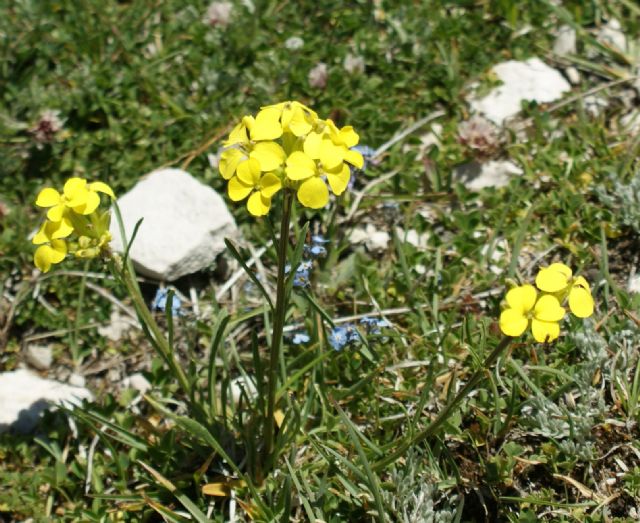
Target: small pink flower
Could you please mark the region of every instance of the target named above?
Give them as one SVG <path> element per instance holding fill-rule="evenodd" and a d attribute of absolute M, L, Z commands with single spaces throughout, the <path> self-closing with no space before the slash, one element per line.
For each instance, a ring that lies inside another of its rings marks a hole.
<path fill-rule="evenodd" d="M 490 157 L 497 152 L 501 141 L 497 127 L 488 120 L 480 116 L 475 115 L 470 119 L 460 124 L 458 128 L 458 139 L 461 144 L 469 149 L 474 156 L 478 159 L 482 159 Z"/>
<path fill-rule="evenodd" d="M 39 148 L 44 144 L 51 143 L 55 140 L 56 135 L 63 129 L 63 121 L 60 119 L 58 111 L 50 110 L 46 110 L 42 112 L 38 121 L 29 131 L 33 136 Z"/>
<path fill-rule="evenodd" d="M 209 5 L 203 21 L 212 27 L 218 27 L 225 28 L 229 25 L 233 9 L 233 5 L 228 2 L 214 2 Z"/>
<path fill-rule="evenodd" d="M 328 68 L 326 64 L 320 61 L 313 69 L 311 69 L 308 75 L 308 81 L 311 87 L 321 89 L 327 88 L 326 87 L 328 79 Z"/>

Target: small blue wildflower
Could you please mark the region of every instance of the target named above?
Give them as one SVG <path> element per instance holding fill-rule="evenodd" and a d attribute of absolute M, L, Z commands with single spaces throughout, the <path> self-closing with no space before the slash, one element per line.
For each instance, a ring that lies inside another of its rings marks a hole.
<path fill-rule="evenodd" d="M 359 322 L 369 334 L 380 334 L 380 329 L 388 327 L 391 325 L 385 320 L 376 318 L 368 317 L 362 317 Z"/>
<path fill-rule="evenodd" d="M 296 345 L 304 344 L 309 342 L 310 340 L 310 336 L 305 332 L 297 332 L 299 333 L 295 333 L 292 339 L 292 343 Z"/>
<path fill-rule="evenodd" d="M 339 351 L 343 349 L 347 345 L 357 343 L 360 339 L 356 328 L 350 324 L 346 324 L 346 325 L 333 328 L 329 334 L 328 341 L 334 350 Z"/>
<path fill-rule="evenodd" d="M 323 235 L 312 235 L 311 240 L 312 244 L 322 244 L 329 243 L 330 240 L 325 239 Z"/>
<path fill-rule="evenodd" d="M 297 269 L 293 277 L 293 287 L 304 288 L 310 286 L 310 278 L 308 270 L 303 270 Z"/>
<path fill-rule="evenodd" d="M 152 310 L 156 310 L 162 312 L 166 310 L 168 294 L 168 290 L 164 288 L 158 288 L 155 296 L 152 302 L 151 306 Z M 178 316 L 183 314 L 183 311 L 181 309 L 181 301 L 174 293 L 172 297 L 171 310 L 171 316 Z"/>
<path fill-rule="evenodd" d="M 304 254 L 313 258 L 323 257 L 327 255 L 327 251 L 323 246 L 319 245 L 310 245 L 312 246 L 304 245 Z"/>

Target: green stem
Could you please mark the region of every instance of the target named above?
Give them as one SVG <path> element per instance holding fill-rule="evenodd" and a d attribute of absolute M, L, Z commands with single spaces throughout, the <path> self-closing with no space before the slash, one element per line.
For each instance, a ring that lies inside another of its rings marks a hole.
<path fill-rule="evenodd" d="M 264 422 L 264 433 L 265 441 L 263 459 L 267 469 L 275 461 L 273 455 L 275 432 L 275 422 L 274 418 L 278 375 L 278 369 L 287 302 L 285 268 L 287 257 L 287 249 L 289 241 L 289 232 L 293 195 L 291 191 L 285 190 L 283 202 L 283 212 L 280 231 L 280 237 L 277 246 L 277 258 L 278 268 L 276 294 L 276 303 L 273 322 L 272 341 L 270 356 L 268 378 L 268 393 L 266 414 Z"/>
<path fill-rule="evenodd" d="M 160 354 L 170 367 L 172 372 L 178 381 L 180 386 L 191 402 L 194 401 L 191 384 L 180 364 L 176 360 L 172 348 L 148 308 L 142 296 L 136 279 L 135 272 L 131 272 L 128 267 L 122 267 L 121 264 L 116 262 L 116 266 L 122 277 L 129 294 L 133 301 L 136 311 L 146 326 L 153 337 L 154 344 Z"/>
<path fill-rule="evenodd" d="M 404 455 L 409 448 L 414 445 L 433 435 L 447 420 L 450 416 L 452 412 L 469 394 L 485 376 L 486 371 L 498 358 L 511 341 L 511 337 L 504 337 L 500 342 L 484 361 L 481 367 L 477 369 L 465 385 L 443 410 L 426 428 L 403 443 L 393 452 L 389 455 L 373 464 L 372 469 L 377 471 L 383 469 Z"/>
<path fill-rule="evenodd" d="M 77 369 L 80 364 L 80 351 L 78 339 L 78 332 L 83 319 L 81 317 L 83 308 L 86 288 L 87 274 L 89 266 L 89 260 L 85 260 L 81 281 L 76 311 L 76 315 L 72 340 L 72 355 L 74 367 Z"/>

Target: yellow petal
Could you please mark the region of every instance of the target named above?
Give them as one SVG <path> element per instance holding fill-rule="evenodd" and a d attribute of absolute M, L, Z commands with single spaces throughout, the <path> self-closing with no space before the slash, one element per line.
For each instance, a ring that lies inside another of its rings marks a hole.
<path fill-rule="evenodd" d="M 231 132 L 228 139 L 224 143 L 225 147 L 231 146 L 237 144 L 245 144 L 249 142 L 248 133 L 252 127 L 254 122 L 254 118 L 250 116 L 246 116 L 242 118 L 241 122 L 236 125 Z"/>
<path fill-rule="evenodd" d="M 299 151 L 295 151 L 287 158 L 285 171 L 287 177 L 291 180 L 302 180 L 310 177 L 317 173 L 317 168 L 314 160 L 304 153 Z"/>
<path fill-rule="evenodd" d="M 45 243 L 49 243 L 51 239 L 50 233 L 50 229 L 48 225 L 53 222 L 45 221 L 41 226 L 38 231 L 34 236 L 31 242 L 36 245 L 40 245 Z"/>
<path fill-rule="evenodd" d="M 229 180 L 228 187 L 228 193 L 231 200 L 236 201 L 240 201 L 247 197 L 252 190 L 254 186 L 245 184 L 240 180 L 238 176 L 235 176 Z"/>
<path fill-rule="evenodd" d="M 563 264 L 555 263 L 548 267 L 541 269 L 536 277 L 536 286 L 541 290 L 545 292 L 555 293 L 563 290 L 566 288 L 571 277 L 571 270 Z"/>
<path fill-rule="evenodd" d="M 49 222 L 49 234 L 51 239 L 60 239 L 68 237 L 73 232 L 74 228 L 71 222 L 67 217 L 63 216 L 62 220 L 59 222 Z"/>
<path fill-rule="evenodd" d="M 534 316 L 535 318 L 544 322 L 558 322 L 565 316 L 565 310 L 560 304 L 557 298 L 552 295 L 543 295 L 537 302 L 534 309 Z"/>
<path fill-rule="evenodd" d="M 255 158 L 251 158 L 247 160 L 242 162 L 238 165 L 237 172 L 237 177 L 245 184 L 252 187 L 258 184 L 260 176 L 260 164 Z"/>
<path fill-rule="evenodd" d="M 518 311 L 508 308 L 501 312 L 499 323 L 501 331 L 508 336 L 516 337 L 521 335 L 526 329 L 528 325 L 528 319 Z"/>
<path fill-rule="evenodd" d="M 311 131 L 313 127 L 311 119 L 300 104 L 292 104 L 288 107 L 285 107 L 282 114 L 282 123 L 283 127 L 295 135 L 299 137 L 307 135 Z"/>
<path fill-rule="evenodd" d="M 286 156 L 282 147 L 278 143 L 266 141 L 256 144 L 250 154 L 251 158 L 255 159 L 259 162 L 260 168 L 263 172 L 275 170 L 283 164 Z"/>
<path fill-rule="evenodd" d="M 343 162 L 346 149 L 344 146 L 336 146 L 329 137 L 324 137 L 321 143 L 320 150 L 320 161 L 324 169 L 329 170 L 334 170 Z"/>
<path fill-rule="evenodd" d="M 558 322 L 550 322 L 544 321 L 534 318 L 532 321 L 532 331 L 534 338 L 537 342 L 551 342 L 558 338 L 560 332 L 560 328 Z"/>
<path fill-rule="evenodd" d="M 589 291 L 582 287 L 576 286 L 575 283 L 569 294 L 569 308 L 574 315 L 580 318 L 586 318 L 592 315 L 594 310 L 594 301 Z"/>
<path fill-rule="evenodd" d="M 533 309 L 536 301 L 537 293 L 535 289 L 532 285 L 526 284 L 511 289 L 506 296 L 506 300 L 510 308 L 524 315 L 524 314 Z"/>
<path fill-rule="evenodd" d="M 579 276 L 574 279 L 573 286 L 581 287 L 585 289 L 590 292 L 590 287 L 588 283 L 584 277 L 583 276 Z"/>
<path fill-rule="evenodd" d="M 50 270 L 51 264 L 49 253 L 51 249 L 48 245 L 42 245 L 35 250 L 34 257 L 34 263 L 37 268 L 44 273 L 48 272 Z"/>
<path fill-rule="evenodd" d="M 65 211 L 65 204 L 59 204 L 50 208 L 47 213 L 47 217 L 50 221 L 54 222 L 58 222 L 62 220 L 63 215 Z"/>
<path fill-rule="evenodd" d="M 254 192 L 249 198 L 247 202 L 247 208 L 250 213 L 254 216 L 264 216 L 269 212 L 271 203 L 271 199 L 263 196 L 258 192 Z"/>
<path fill-rule="evenodd" d="M 77 177 L 72 178 L 68 179 L 64 186 L 63 191 L 64 195 L 70 202 L 74 202 L 71 206 L 79 205 L 84 202 L 84 200 L 80 203 L 74 203 L 79 198 L 84 199 L 87 192 L 87 181 L 81 178 Z"/>
<path fill-rule="evenodd" d="M 264 108 L 256 116 L 253 126 L 250 132 L 251 138 L 256 141 L 263 140 L 273 140 L 278 138 L 282 135 L 283 130 L 279 120 L 280 119 L 281 111 L 276 108 Z"/>
<path fill-rule="evenodd" d="M 335 195 L 339 195 L 343 193 L 347 186 L 348 185 L 351 173 L 349 168 L 346 164 L 342 164 L 342 169 L 338 170 L 336 173 L 328 172 L 326 174 L 329 185 L 332 191 Z"/>
<path fill-rule="evenodd" d="M 272 173 L 266 173 L 260 180 L 260 192 L 265 198 L 270 198 L 280 190 L 282 186 L 282 183 L 279 177 Z"/>
<path fill-rule="evenodd" d="M 308 155 L 312 159 L 316 160 L 320 159 L 320 149 L 322 141 L 322 133 L 312 132 L 305 138 L 303 147 L 304 153 Z"/>
<path fill-rule="evenodd" d="M 353 150 L 346 150 L 344 153 L 344 160 L 346 161 L 358 169 L 362 169 L 364 165 L 364 159 L 361 153 L 357 151 Z"/>
<path fill-rule="evenodd" d="M 231 148 L 224 151 L 221 155 L 218 168 L 220 173 L 225 180 L 229 180 L 236 172 L 239 163 L 246 159 L 246 155 L 240 150 L 235 148 Z"/>
<path fill-rule="evenodd" d="M 60 263 L 65 258 L 67 251 L 66 243 L 62 240 L 53 240 L 51 246 L 47 245 L 41 245 L 34 254 L 34 263 L 38 269 L 39 269 L 43 272 L 48 272 L 52 264 Z"/>
<path fill-rule="evenodd" d="M 318 177 L 315 176 L 308 179 L 301 184 L 297 192 L 297 198 L 303 206 L 315 209 L 318 209 L 326 206 L 329 200 L 329 192 L 325 183 Z"/>
<path fill-rule="evenodd" d="M 84 215 L 88 215 L 94 212 L 100 204 L 100 200 L 99 195 L 95 192 L 86 191 L 86 195 L 84 203 L 76 206 L 72 206 L 70 201 L 68 206 L 72 207 L 74 211 L 80 214 Z"/>
<path fill-rule="evenodd" d="M 345 145 L 349 148 L 353 147 L 358 144 L 359 140 L 359 136 L 355 131 L 352 126 L 346 126 L 339 130 L 339 141 Z"/>
<path fill-rule="evenodd" d="M 89 189 L 92 191 L 99 192 L 106 194 L 113 199 L 115 199 L 115 195 L 113 191 L 110 186 L 103 182 L 97 181 L 99 182 L 94 182 L 89 185 Z"/>
<path fill-rule="evenodd" d="M 35 204 L 40 207 L 51 207 L 56 205 L 60 203 L 61 197 L 60 193 L 56 190 L 52 188 L 44 188 L 38 195 Z"/>

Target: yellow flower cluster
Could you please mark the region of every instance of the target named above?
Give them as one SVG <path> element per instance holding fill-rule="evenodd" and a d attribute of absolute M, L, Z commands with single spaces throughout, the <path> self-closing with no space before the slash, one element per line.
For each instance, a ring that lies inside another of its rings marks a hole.
<path fill-rule="evenodd" d="M 109 231 L 110 216 L 108 211 L 99 212 L 100 198 L 99 193 L 103 193 L 115 200 L 115 195 L 110 187 L 102 182 L 89 183 L 82 178 L 74 177 L 65 182 L 62 193 L 52 188 L 45 188 L 38 194 L 35 205 L 47 209 L 46 218 L 31 242 L 38 246 L 34 255 L 34 262 L 37 268 L 44 272 L 48 272 L 53 264 L 61 263 L 69 252 L 80 258 L 92 258 L 101 254 L 111 239 Z"/>
<path fill-rule="evenodd" d="M 577 317 L 584 318 L 592 316 L 594 308 L 594 303 L 588 283 L 582 276 L 574 277 L 570 268 L 563 263 L 555 263 L 540 270 L 535 281 L 536 287 L 527 284 L 513 288 L 506 295 L 507 308 L 502 311 L 500 318 L 500 328 L 505 335 L 514 337 L 522 335 L 530 324 L 535 341 L 541 342 L 549 342 L 558 338 L 560 331 L 559 323 L 565 315 L 565 310 L 561 304 L 567 300 L 571 312 Z M 543 291 L 538 296 L 538 290 Z"/>
<path fill-rule="evenodd" d="M 323 120 L 311 109 L 296 101 L 289 101 L 274 105 L 263 107 L 256 116 L 246 116 L 234 127 L 224 145 L 228 148 L 221 155 L 219 170 L 224 179 L 228 181 L 228 195 L 234 201 L 241 201 L 248 197 L 247 204 L 248 211 L 255 216 L 265 216 L 270 210 L 272 197 L 283 188 L 296 191 L 298 200 L 303 206 L 316 209 L 326 206 L 329 200 L 329 187 L 335 195 L 343 194 L 348 184 L 351 172 L 350 167 L 363 168 L 363 156 L 350 148 L 358 144 L 359 137 L 350 125 L 338 129 L 331 119 Z"/>

